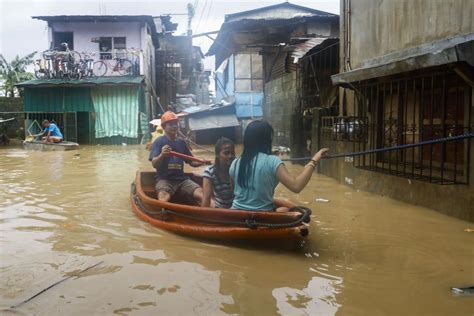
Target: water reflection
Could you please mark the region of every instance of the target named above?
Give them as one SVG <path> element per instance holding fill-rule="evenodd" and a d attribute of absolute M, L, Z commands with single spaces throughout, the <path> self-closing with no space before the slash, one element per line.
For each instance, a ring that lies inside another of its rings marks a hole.
<path fill-rule="evenodd" d="M 342 278 L 332 277 L 326 274 L 324 278 L 315 276 L 309 282 L 306 288 L 300 290 L 288 287 L 278 288 L 274 289 L 272 293 L 277 302 L 277 306 L 279 314 L 286 315 L 314 315 L 318 314 L 329 315 L 335 315 L 338 309 L 341 305 L 337 303 L 336 294 L 341 293 L 338 289 L 343 282 Z"/>

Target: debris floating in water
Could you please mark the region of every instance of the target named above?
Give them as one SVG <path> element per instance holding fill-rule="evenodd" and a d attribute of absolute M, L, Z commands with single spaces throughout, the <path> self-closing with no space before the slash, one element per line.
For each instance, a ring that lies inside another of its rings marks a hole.
<path fill-rule="evenodd" d="M 453 294 L 458 295 L 465 295 L 474 294 L 474 285 L 470 286 L 464 287 L 451 287 L 451 290 Z"/>
<path fill-rule="evenodd" d="M 474 229 L 468 228 L 464 229 L 465 232 L 470 232 L 468 233 L 474 232 Z"/>
<path fill-rule="evenodd" d="M 330 202 L 330 200 L 322 198 L 317 198 L 315 201 L 317 202 L 326 203 Z"/>
<path fill-rule="evenodd" d="M 353 185 L 353 179 L 349 178 L 350 177 L 345 177 L 345 182 L 350 185 Z"/>

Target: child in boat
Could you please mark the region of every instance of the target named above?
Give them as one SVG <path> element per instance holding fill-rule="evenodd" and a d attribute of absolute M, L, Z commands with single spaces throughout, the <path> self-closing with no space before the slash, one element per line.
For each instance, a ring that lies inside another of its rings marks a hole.
<path fill-rule="evenodd" d="M 202 206 L 207 207 L 211 206 L 211 197 L 214 196 L 213 206 L 220 208 L 231 208 L 234 196 L 229 174 L 229 168 L 235 157 L 235 151 L 234 144 L 229 138 L 222 137 L 216 142 L 215 149 L 215 164 L 208 167 L 203 174 L 203 199 Z"/>
<path fill-rule="evenodd" d="M 164 131 L 164 136 L 159 137 L 152 145 L 149 159 L 152 163 L 152 166 L 157 170 L 155 178 L 155 187 L 159 200 L 168 202 L 174 194 L 178 193 L 182 196 L 196 200 L 200 204 L 202 204 L 203 196 L 203 192 L 201 187 L 186 176 L 183 171 L 183 159 L 169 154 L 173 151 L 190 156 L 193 156 L 188 147 L 183 139 L 178 138 L 179 124 L 179 118 L 172 111 L 167 111 L 161 117 L 161 124 Z M 193 161 L 186 162 L 193 167 L 200 167 L 203 163 Z"/>
<path fill-rule="evenodd" d="M 274 191 L 276 186 L 280 182 L 291 191 L 298 194 L 306 186 L 310 179 L 316 166 L 328 149 L 324 148 L 317 152 L 309 163 L 305 165 L 301 173 L 295 177 L 294 175 L 290 174 L 283 162 L 278 157 L 271 155 L 273 130 L 270 124 L 264 121 L 258 120 L 250 122 L 244 133 L 243 152 L 241 157 L 233 161 L 230 167 L 229 173 L 234 185 L 234 200 L 232 206 L 233 209 L 237 209 L 257 211 L 270 211 L 274 210 L 273 199 Z"/>
<path fill-rule="evenodd" d="M 63 136 L 56 124 L 52 123 L 45 119 L 44 121 L 43 119 L 42 126 L 44 127 L 42 140 L 46 142 L 53 143 L 57 143 L 62 141 L 63 140 Z"/>

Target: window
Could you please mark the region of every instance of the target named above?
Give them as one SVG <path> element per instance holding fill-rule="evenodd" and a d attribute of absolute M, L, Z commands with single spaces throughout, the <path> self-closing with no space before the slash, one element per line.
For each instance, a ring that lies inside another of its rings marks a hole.
<path fill-rule="evenodd" d="M 468 112 L 472 101 L 471 87 L 452 71 L 448 69 L 420 74 L 416 73 L 388 80 L 358 85 L 358 96 L 352 93 L 348 101 L 352 117 L 323 117 L 323 133 L 325 141 L 353 141 L 353 152 L 379 150 L 373 153 L 354 157 L 353 161 L 355 167 L 438 184 L 469 184 L 469 170 L 470 144 L 468 139 L 446 142 L 429 143 L 432 141 L 447 137 L 463 135 L 470 130 L 471 122 Z M 380 149 L 399 147 L 385 152 Z M 422 142 L 426 145 L 418 144 Z"/>
<path fill-rule="evenodd" d="M 57 50 L 64 51 L 67 49 L 61 45 L 61 43 L 67 43 L 70 50 L 74 50 L 73 32 L 53 32 L 53 46 L 52 48 Z"/>
<path fill-rule="evenodd" d="M 126 48 L 126 37 L 100 37 L 99 42 L 100 59 L 112 59 L 113 55 L 112 54 L 113 51 L 121 50 L 125 50 Z"/>
<path fill-rule="evenodd" d="M 257 54 L 238 54 L 234 56 L 235 68 L 235 90 L 240 92 L 263 91 L 263 84 L 262 57 Z"/>

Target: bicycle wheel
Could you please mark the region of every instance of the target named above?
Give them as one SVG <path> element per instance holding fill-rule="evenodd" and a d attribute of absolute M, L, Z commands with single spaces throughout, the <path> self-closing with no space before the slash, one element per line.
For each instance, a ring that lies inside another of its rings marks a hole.
<path fill-rule="evenodd" d="M 133 71 L 133 66 L 130 60 L 122 60 L 118 66 L 118 70 L 119 74 L 124 75 L 131 75 Z"/>
<path fill-rule="evenodd" d="M 100 77 L 104 76 L 107 72 L 107 66 L 105 62 L 101 61 L 97 61 L 93 63 L 93 67 L 92 72 L 95 76 Z"/>
<path fill-rule="evenodd" d="M 42 52 L 43 59 L 47 60 L 48 59 L 54 59 L 56 52 L 55 50 L 51 49 L 47 50 L 46 50 Z"/>
<path fill-rule="evenodd" d="M 34 73 L 35 77 L 38 79 L 42 79 L 46 77 L 46 76 L 45 72 L 43 72 L 39 70 L 35 70 Z"/>
<path fill-rule="evenodd" d="M 81 54 L 79 52 L 75 51 L 69 51 L 69 61 L 73 63 L 79 63 L 81 59 Z"/>

